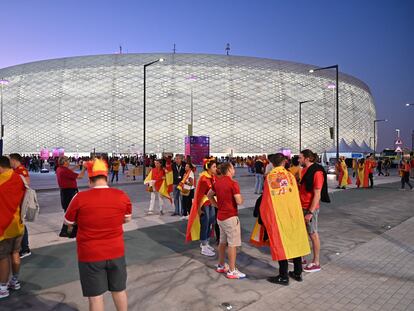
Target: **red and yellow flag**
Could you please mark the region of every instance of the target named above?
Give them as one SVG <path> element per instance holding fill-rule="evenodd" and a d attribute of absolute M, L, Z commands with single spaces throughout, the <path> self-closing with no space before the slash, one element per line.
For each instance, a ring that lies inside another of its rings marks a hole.
<path fill-rule="evenodd" d="M 208 201 L 206 194 L 199 191 L 200 187 L 198 186 L 207 179 L 212 179 L 213 177 L 205 171 L 200 174 L 200 176 L 197 185 L 189 218 L 188 220 L 186 236 L 186 242 L 195 241 L 200 239 L 200 230 L 201 228 L 200 217 L 198 213 L 198 208 Z"/>
<path fill-rule="evenodd" d="M 159 192 L 162 196 L 166 198 L 171 202 L 172 202 L 172 200 L 170 196 L 170 192 L 168 192 L 168 188 L 167 179 L 154 179 L 153 175 L 153 171 L 152 168 L 144 181 L 144 184 L 151 184 L 152 181 L 156 181 L 155 182 L 153 186 L 157 192 Z"/>
<path fill-rule="evenodd" d="M 273 260 L 282 260 L 304 256 L 310 253 L 308 237 L 305 225 L 304 217 L 300 201 L 298 189 L 294 176 L 283 167 L 275 167 L 266 178 L 262 200 L 260 207 L 260 214 L 268 235 L 271 253 Z M 266 245 L 263 240 L 264 230 L 257 222 L 250 240 L 254 245 Z"/>
<path fill-rule="evenodd" d="M 25 186 L 20 176 L 11 169 L 10 169 L 0 174 L 0 241 L 22 235 L 24 231 L 24 227 L 20 213 L 20 207 L 25 191 Z"/>
<path fill-rule="evenodd" d="M 348 169 L 346 164 L 345 161 L 341 161 L 338 166 L 339 170 L 339 179 L 338 177 L 339 185 L 340 187 L 344 187 L 350 184 L 351 184 L 351 180 L 348 174 Z"/>
<path fill-rule="evenodd" d="M 173 191 L 173 172 L 172 167 L 171 160 L 167 160 L 166 167 L 166 177 L 167 189 L 168 193 L 172 193 Z"/>

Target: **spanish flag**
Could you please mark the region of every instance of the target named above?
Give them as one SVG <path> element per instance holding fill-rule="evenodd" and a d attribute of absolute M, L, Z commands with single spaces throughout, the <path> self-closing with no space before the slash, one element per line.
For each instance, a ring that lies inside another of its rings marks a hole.
<path fill-rule="evenodd" d="M 144 181 L 144 184 L 149 184 L 152 182 L 151 181 L 155 180 L 154 189 L 158 192 L 163 196 L 169 200 L 171 203 L 172 201 L 172 200 L 170 196 L 170 192 L 168 192 L 168 188 L 167 179 L 158 179 L 156 180 L 153 176 L 153 170 L 152 168 Z"/>
<path fill-rule="evenodd" d="M 172 164 L 170 159 L 167 159 L 166 166 L 165 165 L 166 171 L 166 181 L 168 189 L 167 188 L 168 193 L 172 193 L 173 191 L 173 175 Z"/>
<path fill-rule="evenodd" d="M 274 260 L 282 260 L 304 256 L 310 253 L 308 237 L 305 225 L 304 217 L 300 201 L 298 189 L 294 176 L 283 167 L 275 167 L 266 178 L 262 200 L 260 207 L 260 215 L 266 229 L 269 241 L 272 258 Z M 267 245 L 263 239 L 264 235 L 264 229 L 257 222 L 250 239 L 252 244 L 262 246 Z"/>
<path fill-rule="evenodd" d="M 338 177 L 340 187 L 344 187 L 350 184 L 351 184 L 351 180 L 348 174 L 348 169 L 346 164 L 344 160 L 341 160 L 338 166 L 339 170 L 339 179 Z"/>
<path fill-rule="evenodd" d="M 368 188 L 369 186 L 369 177 L 370 165 L 369 161 L 366 161 L 362 164 L 358 164 L 358 171 L 356 185 L 363 188 Z"/>
<path fill-rule="evenodd" d="M 187 226 L 186 238 L 186 242 L 195 241 L 200 240 L 200 230 L 201 228 L 200 217 L 198 213 L 198 208 L 208 201 L 206 194 L 199 192 L 199 185 L 203 182 L 209 179 L 211 180 L 213 177 L 205 171 L 200 174 L 200 175 L 195 192 L 191 210 Z"/>
<path fill-rule="evenodd" d="M 20 207 L 25 191 L 25 186 L 20 176 L 11 169 L 10 169 L 0 174 L 0 241 L 22 235 L 24 232 L 24 227 L 20 213 Z"/>

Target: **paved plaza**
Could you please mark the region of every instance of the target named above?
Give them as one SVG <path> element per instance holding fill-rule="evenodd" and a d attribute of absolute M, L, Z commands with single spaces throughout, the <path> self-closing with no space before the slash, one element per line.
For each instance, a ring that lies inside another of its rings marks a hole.
<path fill-rule="evenodd" d="M 125 226 L 126 254 L 128 266 L 128 285 L 129 305 L 131 310 L 226 310 L 226 306 L 231 305 L 233 310 L 414 310 L 414 191 L 399 191 L 399 176 L 377 177 L 375 189 L 352 189 L 336 191 L 332 175 L 329 181 L 332 204 L 322 204 L 320 216 L 320 232 L 322 244 L 322 269 L 319 273 L 305 274 L 303 283 L 291 281 L 290 286 L 284 287 L 266 282 L 266 277 L 277 274 L 278 263 L 271 261 L 268 249 L 252 247 L 248 242 L 255 220 L 252 215 L 252 207 L 257 197 L 254 193 L 254 177 L 249 175 L 245 169 L 238 169 L 236 174 L 246 201 L 240 212 L 243 244 L 238 260 L 239 269 L 249 277 L 244 280 L 229 280 L 213 271 L 217 259 L 201 256 L 198 243 L 184 244 L 186 221 L 170 216 L 143 216 L 149 205 L 149 196 L 140 180 L 134 183 L 121 177 L 118 187 L 129 193 L 134 206 L 133 221 Z M 41 189 L 38 194 L 42 210 L 37 222 L 29 224 L 30 242 L 33 255 L 24 259 L 20 275 L 22 289 L 0 303 L 0 310 L 87 310 L 87 299 L 82 297 L 77 267 L 76 246 L 75 241 L 57 237 L 63 215 L 60 205 L 59 192 L 55 189 L 54 174 L 32 175 L 33 186 Z M 105 294 L 106 310 L 114 310 L 110 295 Z M 86 185 L 86 179 L 81 185 Z"/>

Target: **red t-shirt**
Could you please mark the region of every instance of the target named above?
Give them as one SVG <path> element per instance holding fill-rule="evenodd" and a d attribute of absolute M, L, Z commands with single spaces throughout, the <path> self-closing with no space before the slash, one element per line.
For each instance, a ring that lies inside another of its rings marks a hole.
<path fill-rule="evenodd" d="M 122 190 L 107 187 L 103 188 L 94 188 L 78 193 L 72 200 L 65 215 L 66 222 L 72 224 L 76 222 L 78 225 L 77 238 L 77 244 L 78 260 L 81 262 L 93 262 L 107 260 L 117 258 L 124 256 L 123 224 L 125 217 L 132 215 L 132 206 L 129 198 Z"/>
<path fill-rule="evenodd" d="M 314 191 L 310 192 L 309 193 L 306 189 L 305 183 L 302 183 L 299 188 L 301 204 L 303 209 L 308 209 L 311 205 L 314 195 Z M 324 181 L 323 171 L 316 171 L 314 175 L 313 186 L 313 190 L 318 189 L 322 189 Z M 308 168 L 306 167 L 302 169 L 301 176 L 301 180 L 303 180 L 303 176 L 304 176 Z M 320 208 L 319 207 L 319 201 L 316 206 L 316 209 Z"/>
<path fill-rule="evenodd" d="M 29 175 L 28 170 L 24 167 L 26 166 L 21 165 L 14 169 L 14 170 L 17 174 L 22 175 L 24 177 L 29 177 Z"/>
<path fill-rule="evenodd" d="M 240 194 L 240 188 L 238 182 L 234 180 L 228 176 L 224 176 L 217 179 L 217 180 L 213 187 L 213 191 L 215 192 L 217 199 L 218 209 L 217 220 L 223 221 L 229 218 L 234 216 L 238 216 L 237 204 L 233 195 Z"/>
<path fill-rule="evenodd" d="M 77 189 L 77 180 L 78 174 L 74 172 L 70 169 L 66 167 L 62 166 L 61 166 L 57 168 L 56 173 L 56 174 L 58 185 L 61 189 Z"/>

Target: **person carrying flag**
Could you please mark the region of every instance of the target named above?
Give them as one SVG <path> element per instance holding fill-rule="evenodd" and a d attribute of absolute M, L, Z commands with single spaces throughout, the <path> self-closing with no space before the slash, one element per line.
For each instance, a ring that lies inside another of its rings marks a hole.
<path fill-rule="evenodd" d="M 148 186 L 147 191 L 151 193 L 150 205 L 148 210 L 147 215 L 153 215 L 154 207 L 155 203 L 156 195 L 157 194 L 159 200 L 159 204 L 160 216 L 164 215 L 163 206 L 164 208 L 164 197 L 171 201 L 170 195 L 168 191 L 168 187 L 166 177 L 166 170 L 162 167 L 161 160 L 157 159 L 154 162 L 155 167 L 151 169 L 151 170 L 144 181 L 144 184 Z"/>
<path fill-rule="evenodd" d="M 198 179 L 193 202 L 187 226 L 186 240 L 187 242 L 200 240 L 201 242 L 200 246 L 202 255 L 210 257 L 215 256 L 215 251 L 213 247 L 209 245 L 209 239 L 211 234 L 212 226 L 214 226 L 215 220 L 215 210 L 208 198 L 207 194 L 212 187 L 214 183 L 217 170 L 217 166 L 215 158 L 211 157 L 203 160 L 203 170 Z"/>
<path fill-rule="evenodd" d="M 358 161 L 358 165 L 357 174 L 356 184 L 358 188 L 368 188 L 369 184 L 369 171 L 365 169 L 366 166 L 364 157 Z"/>
<path fill-rule="evenodd" d="M 309 243 L 297 183 L 295 178 L 290 172 L 285 169 L 286 159 L 282 153 L 269 155 L 269 159 L 274 167 L 265 180 L 263 193 L 259 209 L 260 218 L 256 223 L 250 240 L 252 244 L 259 246 L 269 245 L 271 253 L 272 259 L 279 261 L 279 275 L 267 279 L 269 282 L 282 285 L 289 285 L 289 276 L 298 281 L 302 281 L 302 257 L 310 253 Z M 288 272 L 288 259 L 293 259 L 294 267 L 294 271 Z M 263 227 L 259 224 L 262 223 Z"/>
<path fill-rule="evenodd" d="M 11 169 L 10 159 L 2 155 L 0 158 L 0 244 L 0 299 L 5 298 L 9 296 L 9 290 L 19 290 L 21 285 L 18 280 L 18 276 L 20 268 L 20 258 L 19 253 L 24 231 L 24 227 L 21 215 L 20 206 L 25 193 L 25 186 L 23 181 L 19 175 Z M 9 281 L 10 271 L 10 266 L 12 269 L 12 277 Z"/>
<path fill-rule="evenodd" d="M 346 186 L 352 183 L 348 174 L 348 168 L 345 161 L 345 157 L 343 156 L 342 155 L 339 159 L 339 161 L 337 164 L 337 169 L 339 173 L 337 190 L 338 189 L 346 189 Z"/>

